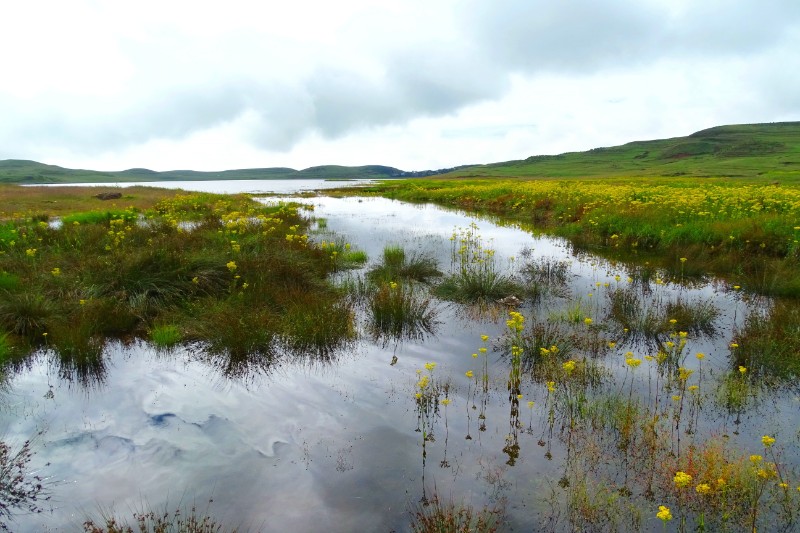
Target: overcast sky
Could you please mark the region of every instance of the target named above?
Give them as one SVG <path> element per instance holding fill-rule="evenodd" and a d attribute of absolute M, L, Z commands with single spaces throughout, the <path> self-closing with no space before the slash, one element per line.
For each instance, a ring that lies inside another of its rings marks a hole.
<path fill-rule="evenodd" d="M 262 0 L 29 0 L 1 3 L 0 159 L 30 159 L 63 166 L 107 170 L 131 168 L 214 170 L 251 167 L 384 164 L 410 171 L 491 162 L 620 144 L 628 141 L 679 136 L 719 124 L 800 120 L 800 0 L 359 0 L 274 2 Z"/>

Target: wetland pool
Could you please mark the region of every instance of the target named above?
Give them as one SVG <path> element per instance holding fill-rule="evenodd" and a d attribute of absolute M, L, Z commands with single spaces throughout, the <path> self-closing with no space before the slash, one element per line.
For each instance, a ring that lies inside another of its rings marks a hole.
<path fill-rule="evenodd" d="M 340 239 L 369 255 L 366 267 L 337 274 L 337 282 L 356 279 L 377 262 L 388 244 L 437 259 L 441 271 L 448 272 L 461 236 L 470 231 L 502 272 L 521 276 L 527 265 L 564 265 L 558 289 L 515 307 L 527 327 L 552 325 L 571 345 L 571 354 L 544 374 L 526 365 L 518 386 L 521 397 L 509 395 L 510 346 L 516 335 L 508 326 L 510 308 L 493 302 L 481 307 L 431 299 L 436 318 L 430 331 L 401 338 L 370 334 L 365 306 L 355 305 L 358 340 L 322 358 L 285 356 L 266 364 L 240 360 L 236 371 L 195 344 L 163 352 L 144 342 L 108 342 L 101 371 L 89 381 L 63 380 L 45 351 L 11 379 L 0 400 L 6 441 L 17 444 L 36 434 L 34 463 L 51 482 L 52 509 L 38 515 L 21 515 L 10 525 L 13 531 L 77 531 L 85 519 L 111 512 L 124 516 L 141 509 L 174 509 L 195 503 L 221 523 L 253 531 L 410 531 L 412 515 L 434 499 L 502 511 L 502 531 L 565 530 L 584 524 L 585 516 L 574 516 L 578 488 L 616 487 L 641 512 L 638 518 L 597 515 L 597 521 L 619 520 L 620 530 L 637 523 L 643 531 L 661 531 L 657 505 L 667 502 L 669 482 L 636 478 L 667 458 L 647 458 L 622 447 L 621 440 L 642 448 L 647 440 L 619 424 L 620 416 L 633 426 L 656 417 L 666 419 L 656 451 L 670 450 L 677 466 L 688 448 L 716 439 L 744 454 L 764 453 L 761 435 L 775 435 L 783 474 L 798 484 L 798 387 L 760 387 L 732 363 L 733 344 L 749 313 L 769 308 L 770 301 L 745 295 L 718 281 L 679 283 L 572 250 L 568 243 L 430 205 L 415 205 L 378 198 L 330 198 L 322 196 L 297 200 L 313 207 L 311 241 Z M 640 313 L 662 312 L 675 302 L 715 309 L 708 330 L 663 330 L 658 338 L 626 330 L 608 310 L 614 290 L 639 296 Z M 675 368 L 659 365 L 657 352 L 674 352 Z M 562 365 L 565 360 L 578 362 L 577 371 Z M 679 365 L 685 377 L 675 377 Z"/>

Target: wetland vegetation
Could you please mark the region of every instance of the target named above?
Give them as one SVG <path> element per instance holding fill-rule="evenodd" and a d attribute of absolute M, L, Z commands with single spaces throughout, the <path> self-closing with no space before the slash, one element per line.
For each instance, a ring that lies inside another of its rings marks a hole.
<path fill-rule="evenodd" d="M 255 200 L 249 197 L 130 188 L 116 201 L 99 201 L 82 189 L 0 187 L 0 354 L 3 388 L 3 419 L 15 436 L 44 431 L 32 444 L 0 446 L 0 520 L 34 529 L 36 521 L 9 522 L 17 512 L 46 509 L 61 487 L 50 479 L 77 479 L 72 496 L 85 504 L 110 490 L 121 502 L 138 492 L 157 505 L 170 490 L 200 490 L 191 497 L 222 499 L 222 509 L 141 512 L 126 520 L 114 511 L 79 521 L 85 531 L 128 531 L 143 527 L 203 531 L 301 529 L 326 521 L 333 530 L 478 531 L 800 531 L 800 438 L 797 409 L 800 342 L 800 189 L 791 183 L 666 178 L 434 180 L 391 181 L 336 194 L 349 197 Z M 99 462 L 90 482 L 75 464 Z"/>

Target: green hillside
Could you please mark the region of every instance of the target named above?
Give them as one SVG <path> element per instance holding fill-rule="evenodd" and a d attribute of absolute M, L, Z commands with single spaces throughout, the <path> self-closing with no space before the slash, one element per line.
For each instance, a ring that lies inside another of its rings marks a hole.
<path fill-rule="evenodd" d="M 278 167 L 207 172 L 180 170 L 161 172 L 140 168 L 117 171 L 100 171 L 71 169 L 24 160 L 0 160 L 0 183 L 61 183 L 257 179 L 376 179 L 439 176 L 443 177 L 564 178 L 597 177 L 668 176 L 756 178 L 773 180 L 800 180 L 800 122 L 779 123 L 719 126 L 694 133 L 688 136 L 669 139 L 631 142 L 624 145 L 556 155 L 540 155 L 521 160 L 445 169 L 409 172 L 386 166 L 372 165 L 353 167 L 326 165 L 299 170 Z"/>
<path fill-rule="evenodd" d="M 637 141 L 614 147 L 598 148 L 583 152 L 534 156 L 522 160 L 467 167 L 448 174 L 447 177 L 505 177 L 544 178 L 635 176 L 687 176 L 706 177 L 717 176 L 770 179 L 775 180 L 800 178 L 800 122 L 719 126 L 694 133 L 688 136 L 661 140 Z"/>
<path fill-rule="evenodd" d="M 1 160 L 0 165 L 0 183 L 46 184 L 53 183 L 139 182 L 144 181 L 192 181 L 215 180 L 254 179 L 264 180 L 271 179 L 381 179 L 404 176 L 408 174 L 396 168 L 376 165 L 354 167 L 336 166 L 318 166 L 298 171 L 290 168 L 269 168 L 230 170 L 214 172 L 205 172 L 186 170 L 158 172 L 149 169 L 137 168 L 120 171 L 98 171 L 66 168 L 25 160 Z"/>

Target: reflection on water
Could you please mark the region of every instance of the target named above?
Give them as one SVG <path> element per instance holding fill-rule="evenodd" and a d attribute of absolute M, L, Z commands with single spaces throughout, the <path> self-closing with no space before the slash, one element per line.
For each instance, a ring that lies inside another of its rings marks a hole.
<path fill-rule="evenodd" d="M 21 517 L 15 531 L 78 530 L 86 512 L 112 507 L 124 515 L 130 509 L 214 498 L 213 515 L 224 524 L 274 531 L 357 531 L 407 531 L 411 508 L 443 497 L 479 507 L 503 508 L 508 522 L 518 531 L 549 527 L 552 509 L 600 489 L 592 480 L 612 477 L 616 486 L 639 492 L 634 473 L 657 468 L 640 449 L 679 455 L 694 435 L 727 435 L 726 444 L 750 451 L 764 433 L 783 438 L 783 462 L 796 465 L 796 400 L 760 389 L 760 402 L 751 401 L 756 384 L 746 372 L 731 371 L 730 354 L 734 327 L 741 327 L 751 303 L 741 296 L 711 285 L 682 286 L 634 276 L 623 267 L 589 256 L 574 256 L 565 242 L 536 237 L 517 229 L 476 221 L 476 229 L 502 264 L 516 264 L 516 275 L 546 289 L 537 300 L 529 294 L 518 308 L 524 328 L 515 330 L 509 307 L 494 303 L 475 308 L 431 299 L 429 321 L 410 326 L 375 320 L 366 306 L 358 306 L 359 340 L 348 340 L 332 347 L 313 343 L 241 351 L 193 344 L 165 353 L 144 344 L 106 343 L 99 358 L 40 357 L 12 378 L 1 411 L 8 438 L 20 440 L 45 428 L 35 460 L 58 479 L 52 514 Z M 316 215 L 327 219 L 327 229 L 367 252 L 372 262 L 352 276 L 365 275 L 391 243 L 436 259 L 441 267 L 450 264 L 452 232 L 473 222 L 459 213 L 379 199 L 312 199 Z M 714 334 L 671 327 L 670 320 L 692 321 L 689 310 L 679 317 L 675 302 L 706 305 Z M 669 434 L 665 449 L 651 447 L 651 429 Z M 649 509 L 643 510 L 643 529 L 659 530 Z M 655 430 L 640 421 L 668 412 Z M 644 488 L 660 491 L 655 476 Z M 655 344 L 647 344 L 645 332 L 657 334 Z M 398 289 L 386 284 L 387 298 Z"/>

